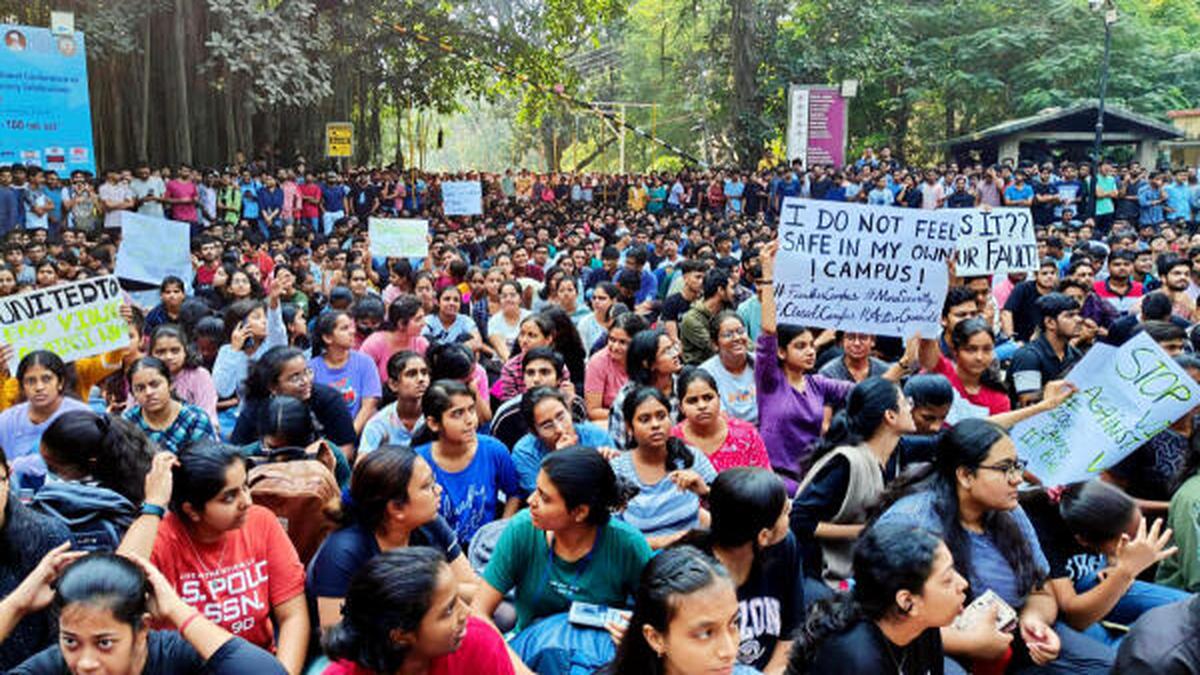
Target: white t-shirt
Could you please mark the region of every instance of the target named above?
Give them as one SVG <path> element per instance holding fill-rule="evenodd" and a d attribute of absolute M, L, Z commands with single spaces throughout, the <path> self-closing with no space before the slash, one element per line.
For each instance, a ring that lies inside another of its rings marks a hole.
<path fill-rule="evenodd" d="M 148 197 L 156 197 L 161 198 L 165 192 L 165 184 L 160 177 L 152 175 L 144 181 L 134 177 L 130 184 L 130 188 L 135 198 L 139 200 Z M 138 207 L 137 212 L 144 215 L 160 218 L 164 217 L 164 210 L 161 202 L 147 202 Z"/>

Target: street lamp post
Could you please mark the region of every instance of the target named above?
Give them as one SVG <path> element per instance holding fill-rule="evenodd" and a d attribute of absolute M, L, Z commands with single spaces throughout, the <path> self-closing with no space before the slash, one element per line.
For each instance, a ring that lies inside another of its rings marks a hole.
<path fill-rule="evenodd" d="M 1117 12 L 1114 0 L 1089 0 L 1089 5 L 1093 11 L 1104 11 L 1105 41 L 1099 91 L 1097 120 L 1095 126 L 1094 153 L 1096 164 L 1100 163 L 1102 159 L 1102 151 L 1104 122 L 1105 100 L 1109 74 L 1112 25 L 1116 22 Z"/>

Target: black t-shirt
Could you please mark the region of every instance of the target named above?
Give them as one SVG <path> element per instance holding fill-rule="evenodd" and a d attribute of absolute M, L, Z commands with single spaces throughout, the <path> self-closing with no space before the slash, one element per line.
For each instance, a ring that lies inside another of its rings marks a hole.
<path fill-rule="evenodd" d="M 1031 209 L 1031 213 L 1035 224 L 1040 225 L 1048 225 L 1055 220 L 1054 212 L 1055 202 L 1048 202 L 1042 203 L 1037 200 L 1038 196 L 1052 195 L 1057 197 L 1057 186 L 1052 183 L 1044 183 L 1039 180 L 1035 180 L 1031 184 L 1033 188 L 1035 197 Z"/>
<path fill-rule="evenodd" d="M 1050 568 L 1048 579 L 1066 578 L 1076 582 L 1107 566 L 1105 556 L 1091 552 L 1080 545 L 1075 537 L 1065 525 L 1062 519 L 1053 512 L 1058 507 L 1031 504 L 1027 498 L 1023 503 L 1024 510 L 1036 532 L 1042 549 Z"/>
<path fill-rule="evenodd" d="M 660 317 L 664 322 L 668 322 L 672 321 L 676 322 L 680 321 L 682 316 L 690 307 L 692 303 L 685 299 L 682 294 L 677 292 L 670 295 L 663 301 Z"/>
<path fill-rule="evenodd" d="M 769 662 L 779 641 L 786 640 L 803 621 L 804 607 L 801 560 L 795 537 L 790 532 L 783 541 L 759 552 L 747 578 L 737 589 L 741 639 L 738 652 L 738 662 L 762 671 Z"/>
<path fill-rule="evenodd" d="M 380 547 L 374 534 L 355 524 L 335 531 L 324 541 L 310 563 L 307 576 L 307 590 L 311 600 L 319 597 L 338 598 L 344 597 L 353 578 L 371 558 L 380 553 Z M 428 546 L 442 552 L 447 562 L 452 562 L 463 554 L 454 531 L 440 515 L 435 520 L 414 530 L 410 536 L 409 546 Z"/>
<path fill-rule="evenodd" d="M 806 672 L 813 673 L 869 673 L 876 675 L 942 675 L 944 666 L 942 645 L 939 628 L 929 628 L 910 644 L 902 647 L 891 644 L 873 622 L 861 621 L 844 631 L 829 637 L 819 646 Z"/>
<path fill-rule="evenodd" d="M 233 638 L 223 644 L 206 662 L 177 631 L 152 631 L 147 638 L 147 660 L 139 675 L 241 675 L 247 673 L 258 675 L 285 675 L 286 671 L 280 662 L 271 655 L 240 638 Z M 71 671 L 67 667 L 57 644 L 33 656 L 19 666 L 9 671 L 7 675 L 69 675 Z"/>
<path fill-rule="evenodd" d="M 339 446 L 356 444 L 357 437 L 354 430 L 353 421 L 340 393 L 328 385 L 314 383 L 312 393 L 307 403 L 315 418 L 322 428 L 322 436 Z M 259 417 L 267 403 L 268 399 L 245 399 L 230 440 L 235 444 L 244 445 L 257 441 L 259 437 L 257 426 Z"/>
<path fill-rule="evenodd" d="M 1005 304 L 1003 309 L 1012 313 L 1013 321 L 1014 337 L 1021 342 L 1027 342 L 1035 331 L 1038 325 L 1040 314 L 1035 304 L 1040 295 L 1034 280 L 1028 280 L 1019 283 L 1015 286 Z"/>

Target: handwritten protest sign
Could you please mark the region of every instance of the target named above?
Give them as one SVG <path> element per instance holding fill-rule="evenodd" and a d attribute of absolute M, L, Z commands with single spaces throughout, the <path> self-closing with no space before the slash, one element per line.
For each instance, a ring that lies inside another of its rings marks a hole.
<path fill-rule="evenodd" d="M 1119 348 L 1089 351 L 1074 367 L 1067 378 L 1079 389 L 1062 405 L 1016 424 L 1011 434 L 1020 456 L 1029 462 L 1029 470 L 1047 485 L 1058 485 L 1096 477 L 1098 473 L 1118 463 L 1137 448 L 1194 408 L 1200 401 L 1200 386 L 1161 349 L 1147 333 L 1140 333 Z"/>
<path fill-rule="evenodd" d="M 190 226 L 183 222 L 151 217 L 131 212 L 117 212 L 118 222 L 121 228 L 121 242 L 117 255 L 115 273 L 119 278 L 158 285 L 167 276 L 176 276 L 184 281 L 185 291 L 190 294 L 193 272 L 191 264 L 190 237 Z"/>
<path fill-rule="evenodd" d="M 948 286 L 947 260 L 954 252 L 953 241 L 958 223 L 940 212 L 788 198 L 783 202 L 779 231 L 780 250 L 775 275 L 778 322 L 902 337 L 918 331 L 926 337 L 939 334 L 941 311 Z"/>
<path fill-rule="evenodd" d="M 9 371 L 15 373 L 18 361 L 32 350 L 47 350 L 54 352 L 67 362 L 113 350 L 129 344 L 128 328 L 120 313 L 123 297 L 116 277 L 109 275 L 53 286 L 0 299 L 0 339 L 14 348 L 12 360 L 8 363 Z"/>
<path fill-rule="evenodd" d="M 459 181 L 445 182 L 441 184 L 441 189 L 443 201 L 443 211 L 445 215 L 482 215 L 482 187 L 480 181 Z"/>
<path fill-rule="evenodd" d="M 373 256 L 384 257 L 425 257 L 428 253 L 427 235 L 428 231 L 428 221 L 422 219 L 372 218 L 368 220 L 369 236 L 369 251 Z"/>
<path fill-rule="evenodd" d="M 1032 218 L 1028 208 L 994 208 L 987 211 L 976 209 L 945 209 L 945 216 L 957 221 L 958 226 L 955 239 L 957 252 L 956 271 L 959 276 L 971 276 L 1017 272 L 1036 272 L 1038 264 L 1037 247 Z"/>

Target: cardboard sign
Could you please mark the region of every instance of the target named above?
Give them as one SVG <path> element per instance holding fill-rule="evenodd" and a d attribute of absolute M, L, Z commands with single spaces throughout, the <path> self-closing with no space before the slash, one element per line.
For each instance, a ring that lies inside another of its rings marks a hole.
<path fill-rule="evenodd" d="M 960 277 L 1021 272 L 1036 272 L 1038 265 L 1037 245 L 1032 217 L 1028 208 L 994 208 L 986 211 L 981 209 L 948 209 L 943 212 L 958 222 L 956 237 L 956 272 Z"/>
<path fill-rule="evenodd" d="M 1018 423 L 1010 433 L 1019 455 L 1030 463 L 1027 469 L 1047 485 L 1058 485 L 1094 478 L 1102 471 L 1111 467 L 1194 408 L 1200 401 L 1200 386 L 1143 331 L 1118 348 L 1092 349 L 1072 369 L 1067 378 L 1079 390 L 1060 406 Z"/>
<path fill-rule="evenodd" d="M 918 331 L 929 338 L 940 333 L 941 310 L 948 287 L 947 261 L 954 253 L 954 234 L 958 225 L 938 212 L 899 208 L 786 198 L 781 211 L 779 233 L 780 248 L 775 271 L 777 320 L 783 323 L 892 336 L 907 337 Z"/>
<path fill-rule="evenodd" d="M 190 246 L 190 227 L 187 223 L 122 211 L 115 214 L 122 231 L 122 237 L 116 260 L 115 273 L 118 278 L 159 285 L 166 276 L 175 276 L 183 280 L 186 293 L 190 294 L 193 274 Z"/>
<path fill-rule="evenodd" d="M 128 326 L 120 314 L 123 298 L 116 276 L 109 275 L 64 284 L 7 297 L 0 298 L 0 341 L 14 346 L 14 355 L 8 365 L 10 373 L 14 373 L 21 358 L 32 351 L 47 350 L 54 352 L 67 362 L 113 350 L 129 345 Z"/>
<path fill-rule="evenodd" d="M 369 234 L 369 251 L 373 257 L 424 257 L 428 255 L 428 221 L 423 219 L 408 219 L 371 217 L 368 222 Z"/>
<path fill-rule="evenodd" d="M 460 181 L 442 182 L 441 189 L 443 204 L 443 213 L 448 216 L 457 215 L 482 215 L 482 187 L 480 181 Z"/>

